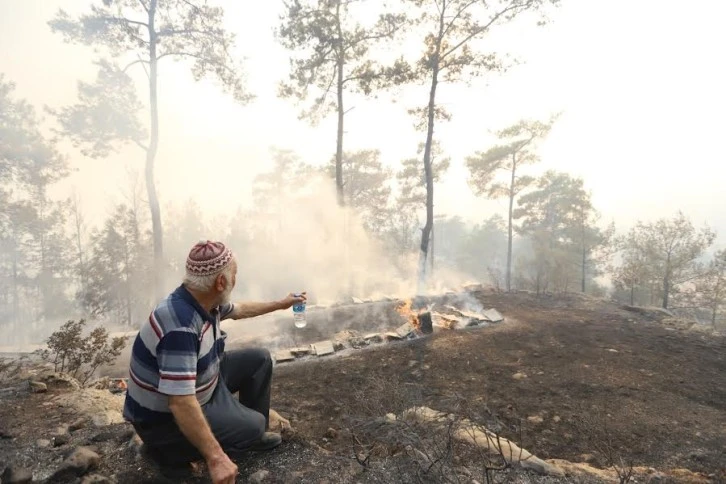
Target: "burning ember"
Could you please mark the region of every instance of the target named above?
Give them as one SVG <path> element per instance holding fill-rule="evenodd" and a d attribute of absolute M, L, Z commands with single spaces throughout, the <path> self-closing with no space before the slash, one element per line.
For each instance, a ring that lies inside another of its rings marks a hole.
<path fill-rule="evenodd" d="M 433 332 L 432 321 L 432 316 L 430 312 L 422 312 L 417 314 L 413 308 L 413 299 L 406 299 L 401 305 L 396 308 L 396 311 L 407 320 L 407 321 L 416 332 L 425 334 L 429 334 Z"/>
<path fill-rule="evenodd" d="M 396 311 L 407 321 L 412 325 L 415 330 L 420 330 L 420 323 L 418 315 L 413 311 L 412 306 L 412 299 L 407 299 L 402 302 L 402 304 L 396 308 Z"/>

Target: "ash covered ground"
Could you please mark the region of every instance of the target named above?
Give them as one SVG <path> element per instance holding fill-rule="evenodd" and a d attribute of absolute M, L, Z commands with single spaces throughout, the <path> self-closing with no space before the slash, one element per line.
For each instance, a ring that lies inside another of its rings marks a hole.
<path fill-rule="evenodd" d="M 241 473 L 238 482 L 486 482 L 487 477 L 499 482 L 618 482 L 620 473 L 633 470 L 636 482 L 723 482 L 726 478 L 726 339 L 671 322 L 659 311 L 629 310 L 604 301 L 577 296 L 554 297 L 525 294 L 474 294 L 483 308 L 495 307 L 506 317 L 502 324 L 452 331 L 437 331 L 431 336 L 342 351 L 334 357 L 311 358 L 275 366 L 273 406 L 294 428 L 280 448 L 268 453 L 251 453 L 238 461 Z M 50 477 L 79 446 L 89 447 L 99 458 L 88 469 L 65 477 L 67 482 L 165 482 L 156 469 L 136 452 L 130 426 L 114 419 L 122 396 L 103 390 L 75 390 L 62 382 L 49 382 L 47 393 L 30 393 L 26 380 L 35 378 L 14 370 L 6 365 L 0 397 L 0 467 L 28 468 L 37 482 Z M 274 350 L 316 342 L 348 328 L 362 333 L 394 329 L 402 320 L 393 302 L 340 307 L 309 313 L 309 325 L 302 331 L 293 331 L 289 316 L 270 320 L 265 332 L 230 330 L 230 345 L 267 344 Z M 414 424 L 395 418 L 414 406 L 425 406 L 471 422 L 515 442 L 545 461 L 564 469 L 564 475 L 544 475 L 503 461 L 452 435 L 450 427 L 422 423 Z M 208 482 L 203 466 L 186 482 Z M 79 428 L 71 431 L 66 425 L 82 421 Z M 109 480 L 89 481 L 91 473 Z M 93 404 L 83 408 L 77 400 Z"/>

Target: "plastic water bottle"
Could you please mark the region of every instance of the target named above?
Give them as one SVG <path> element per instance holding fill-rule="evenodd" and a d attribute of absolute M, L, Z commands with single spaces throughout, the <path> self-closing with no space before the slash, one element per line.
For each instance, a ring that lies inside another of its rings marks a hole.
<path fill-rule="evenodd" d="M 296 328 L 304 328 L 307 324 L 306 320 L 306 316 L 305 309 L 306 311 L 306 306 L 305 302 L 304 302 L 294 304 L 292 308 L 293 312 L 294 324 Z M 301 294 L 295 294 L 294 297 L 299 297 Z"/>

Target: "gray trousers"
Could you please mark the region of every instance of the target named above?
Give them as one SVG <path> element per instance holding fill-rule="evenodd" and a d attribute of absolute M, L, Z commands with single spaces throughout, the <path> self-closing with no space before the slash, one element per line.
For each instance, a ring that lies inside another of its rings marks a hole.
<path fill-rule="evenodd" d="M 220 379 L 210 401 L 201 407 L 213 433 L 224 450 L 229 454 L 241 453 L 263 436 L 269 422 L 270 392 L 272 373 L 272 362 L 269 351 L 263 349 L 255 348 L 225 352 L 221 358 Z M 135 429 L 145 445 L 150 456 L 164 465 L 174 465 L 203 459 L 200 452 L 183 436 L 175 421 L 158 424 L 134 424 Z M 239 401 L 232 395 L 239 391 Z"/>

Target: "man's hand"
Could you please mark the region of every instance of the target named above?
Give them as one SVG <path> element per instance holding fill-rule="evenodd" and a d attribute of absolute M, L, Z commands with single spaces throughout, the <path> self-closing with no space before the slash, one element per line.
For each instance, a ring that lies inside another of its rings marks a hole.
<path fill-rule="evenodd" d="M 307 298 L 306 296 L 306 292 L 301 292 L 303 293 L 297 294 L 290 293 L 287 297 L 280 301 L 281 309 L 288 309 L 294 305 L 299 303 L 306 302 Z"/>
<path fill-rule="evenodd" d="M 223 451 L 219 454 L 214 456 L 207 460 L 207 466 L 213 484 L 234 484 L 238 473 L 238 468 Z"/>

